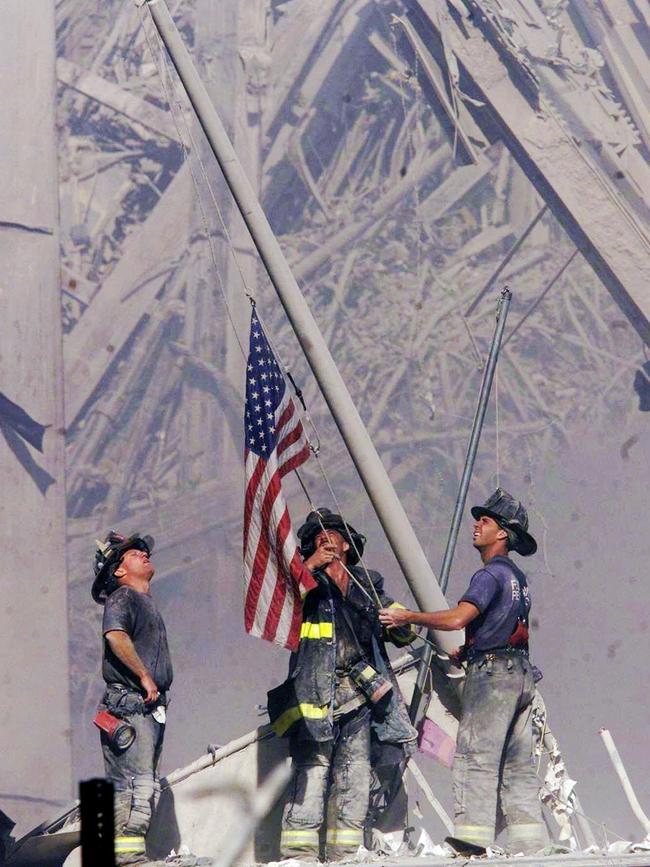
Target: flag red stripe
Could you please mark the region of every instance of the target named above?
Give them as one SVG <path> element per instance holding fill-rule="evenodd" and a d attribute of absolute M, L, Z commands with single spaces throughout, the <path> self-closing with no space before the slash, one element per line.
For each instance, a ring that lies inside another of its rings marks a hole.
<path fill-rule="evenodd" d="M 256 378 L 279 382 L 280 371 L 254 310 L 251 314 L 251 333 L 247 383 L 246 434 L 255 436 L 254 450 L 245 447 L 245 472 L 246 476 L 243 543 L 245 591 L 244 610 L 245 627 L 248 632 L 292 649 L 297 648 L 302 618 L 302 591 L 308 591 L 316 585 L 312 575 L 305 567 L 301 558 L 280 482 L 285 475 L 303 464 L 309 458 L 310 450 L 300 416 L 285 383 L 278 406 L 271 398 L 267 406 L 274 406 L 273 416 L 266 415 L 256 391 Z M 266 443 L 270 452 L 259 455 Z M 260 426 L 251 432 L 247 431 L 250 425 Z M 262 442 L 258 450 L 258 433 Z M 273 393 L 266 388 L 265 394 Z"/>
<path fill-rule="evenodd" d="M 288 404 L 285 408 L 277 421 L 276 426 L 276 437 L 279 437 L 279 434 L 282 429 L 290 420 L 294 413 L 294 406 L 293 401 L 289 400 Z"/>
<path fill-rule="evenodd" d="M 279 459 L 285 450 L 304 436 L 302 426 L 299 422 L 298 425 L 278 443 L 276 451 Z"/>
<path fill-rule="evenodd" d="M 287 594 L 287 577 L 277 571 L 272 600 L 268 610 L 262 637 L 272 641 L 275 637 Z M 287 509 L 285 508 L 284 513 L 277 527 L 275 537 L 275 556 L 280 563 L 283 558 L 283 546 L 291 526 Z M 296 593 L 294 587 L 293 600 L 294 606 Z"/>
<path fill-rule="evenodd" d="M 290 472 L 296 469 L 304 463 L 310 457 L 310 448 L 308 444 L 306 444 L 301 451 L 292 458 L 286 461 L 279 469 L 280 476 L 283 478 Z"/>
<path fill-rule="evenodd" d="M 261 532 L 251 571 L 251 580 L 249 585 L 245 607 L 246 623 L 251 619 L 251 626 L 254 618 L 254 607 L 256 608 L 261 588 L 264 582 L 270 546 L 267 532 Z M 261 506 L 261 522 L 263 527 L 270 526 L 271 510 L 275 501 L 281 490 L 280 476 L 277 469 L 268 483 Z"/>
<path fill-rule="evenodd" d="M 248 544 L 248 537 L 250 526 L 250 521 L 254 502 L 258 486 L 265 469 L 266 462 L 259 460 L 247 484 L 245 496 L 244 519 L 244 551 L 246 551 Z M 246 449 L 245 460 L 247 460 L 249 453 Z"/>

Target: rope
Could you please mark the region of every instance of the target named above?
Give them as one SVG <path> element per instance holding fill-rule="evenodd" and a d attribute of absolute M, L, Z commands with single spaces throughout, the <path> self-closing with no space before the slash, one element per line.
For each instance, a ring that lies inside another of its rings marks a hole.
<path fill-rule="evenodd" d="M 179 97 L 177 95 L 177 107 L 182 116 L 184 125 L 201 171 L 203 179 L 217 214 L 231 254 L 240 276 L 244 292 L 253 305 L 256 301 L 249 289 L 236 249 L 234 245 L 208 175 L 207 170 L 200 154 L 200 150 L 192 133 L 181 104 Z M 176 80 L 165 48 L 161 44 L 161 51 L 167 74 L 171 83 Z M 200 197 L 197 185 L 196 190 L 198 199 Z M 177 94 L 176 86 L 172 84 L 175 93 Z M 173 109 L 170 102 L 170 109 L 173 116 Z"/>
<path fill-rule="evenodd" d="M 374 599 L 352 572 L 348 569 L 347 565 L 340 560 L 341 565 L 350 578 L 359 588 L 370 601 L 379 609 L 384 607 L 379 597 L 363 560 L 362 555 L 354 541 L 354 537 L 350 530 L 349 526 L 341 512 L 330 484 L 325 473 L 321 468 L 322 472 L 332 496 L 338 509 L 352 546 L 356 554 L 364 569 L 370 587 L 374 595 Z M 330 538 L 328 529 L 324 526 L 323 517 L 319 509 L 315 506 L 307 488 L 298 471 L 296 470 L 296 475 L 308 501 L 311 511 L 317 515 L 322 531 Z M 320 467 L 320 462 L 316 455 L 316 459 Z"/>
<path fill-rule="evenodd" d="M 193 167 L 187 143 L 178 122 L 176 111 L 180 114 L 185 132 L 199 165 L 202 177 L 216 211 L 229 249 L 240 276 L 243 290 L 251 304 L 255 305 L 255 300 L 249 289 L 238 257 L 196 143 L 188 123 L 174 83 L 174 75 L 164 46 L 156 33 L 159 51 L 166 76 L 162 73 L 145 21 L 144 10 L 140 15 L 145 38 L 162 86 L 183 151 L 184 159 L 190 171 L 205 234 L 208 240 L 211 258 L 229 320 L 244 359 L 248 357 L 235 325 L 218 264 L 214 243 L 200 191 L 199 182 Z M 288 367 L 284 362 L 266 328 L 258 309 L 257 314 L 273 352 L 282 367 L 285 380 L 289 379 L 302 408 L 297 410 L 313 430 L 317 440 L 316 446 L 307 438 L 313 455 L 334 504 L 348 534 L 353 548 L 364 571 L 374 599 L 346 566 L 342 565 L 349 577 L 370 600 L 379 608 L 383 606 L 369 573 L 361 552 L 358 547 L 320 458 L 321 439 L 317 429 L 307 409 L 301 390 L 297 387 Z M 297 469 L 295 473 L 312 510 L 318 514 L 322 529 L 326 532 L 319 510 L 315 507 L 308 489 Z M 416 212 L 419 208 L 419 195 L 416 189 Z M 416 151 L 413 142 L 408 140 L 414 156 Z M 430 643 L 428 639 L 417 636 Z M 403 94 L 403 111 L 405 106 Z"/>
<path fill-rule="evenodd" d="M 201 159 L 198 147 L 188 124 L 174 83 L 174 79 L 165 48 L 156 32 L 155 36 L 162 61 L 162 70 L 158 60 L 145 21 L 144 7 L 139 13 L 145 38 L 161 84 L 183 152 L 184 160 L 189 167 L 205 235 L 208 241 L 211 259 L 229 321 L 243 357 L 248 357 L 236 327 L 217 260 L 217 256 L 213 237 L 209 227 L 207 216 L 201 195 L 199 184 L 192 162 L 189 149 L 180 127 L 174 105 L 176 99 L 176 108 L 182 119 L 182 123 L 199 165 L 204 182 L 210 194 L 226 238 L 228 248 L 232 255 L 240 275 L 246 296 L 254 304 L 254 299 L 249 291 L 233 245 L 207 174 L 205 166 Z M 169 81 L 169 88 L 166 82 L 166 75 Z"/>

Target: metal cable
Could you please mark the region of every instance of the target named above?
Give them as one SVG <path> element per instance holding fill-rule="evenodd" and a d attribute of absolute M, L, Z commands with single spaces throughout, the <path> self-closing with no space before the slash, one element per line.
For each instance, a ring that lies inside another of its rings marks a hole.
<path fill-rule="evenodd" d="M 219 218 L 227 244 L 240 275 L 244 292 L 251 303 L 255 305 L 255 300 L 248 288 L 240 263 L 197 146 L 188 123 L 174 83 L 174 78 L 164 46 L 157 36 L 163 66 L 170 83 L 168 88 L 144 21 L 144 12 L 140 11 L 140 15 L 144 34 L 166 98 L 183 152 L 190 171 L 204 229 L 208 242 L 212 261 L 228 317 L 243 357 L 248 357 L 240 338 L 231 312 L 217 260 L 217 256 L 200 192 L 199 183 L 192 165 L 189 149 L 179 125 L 170 88 L 172 89 L 176 100 L 176 108 L 182 119 L 182 123 L 199 165 L 203 179 Z M 298 411 L 312 427 L 319 444 L 315 446 L 307 439 L 322 476 L 350 539 L 353 548 L 364 571 L 370 587 L 374 595 L 374 600 L 345 564 L 342 564 L 346 572 L 368 598 L 379 608 L 384 607 L 373 583 L 361 552 L 356 544 L 325 469 L 320 458 L 320 435 L 305 406 L 304 414 L 298 407 Z M 317 513 L 323 530 L 327 532 L 320 515 L 302 478 L 296 469 L 296 475 L 312 509 Z M 289 370 L 265 328 L 265 334 L 273 351 L 286 374 Z M 285 375 L 285 383 L 288 387 L 287 379 Z"/>
<path fill-rule="evenodd" d="M 208 241 L 211 259 L 228 318 L 243 357 L 247 357 L 244 347 L 237 330 L 227 297 L 217 260 L 217 255 L 200 191 L 199 183 L 191 160 L 189 148 L 181 131 L 174 107 L 174 102 L 157 59 L 145 22 L 145 13 L 141 10 L 140 15 L 144 34 L 163 89 L 184 155 L 184 159 L 190 171 L 205 235 Z M 176 107 L 182 117 L 182 122 L 201 169 L 204 181 L 214 203 L 222 225 L 228 246 L 236 262 L 241 275 L 245 293 L 250 301 L 254 300 L 247 288 L 230 238 L 207 176 L 207 172 L 198 152 L 198 148 L 189 128 L 181 103 L 173 83 L 173 77 L 165 49 L 159 37 L 156 36 L 164 70 L 168 77 L 176 99 Z"/>

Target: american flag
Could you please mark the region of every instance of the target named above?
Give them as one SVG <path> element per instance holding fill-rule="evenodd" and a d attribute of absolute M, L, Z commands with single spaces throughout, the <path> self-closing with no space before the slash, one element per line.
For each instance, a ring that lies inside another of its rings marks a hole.
<path fill-rule="evenodd" d="M 246 486 L 244 516 L 244 537 L 245 627 L 247 632 L 293 650 L 298 644 L 302 615 L 301 598 L 317 584 L 302 561 L 281 486 L 282 477 L 305 462 L 309 456 L 309 446 L 301 421 L 286 387 L 285 380 L 253 307 L 252 312 L 246 390 L 246 404 L 244 421 Z"/>

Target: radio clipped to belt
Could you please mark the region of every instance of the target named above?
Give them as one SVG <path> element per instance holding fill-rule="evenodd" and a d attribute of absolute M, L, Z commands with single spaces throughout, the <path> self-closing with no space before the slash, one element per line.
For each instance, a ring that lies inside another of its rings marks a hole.
<path fill-rule="evenodd" d="M 359 688 L 364 695 L 372 704 L 376 704 L 388 694 L 393 688 L 391 682 L 366 661 L 362 659 L 349 669 L 349 673 L 350 677 Z"/>
<path fill-rule="evenodd" d="M 341 609 L 342 614 L 355 644 L 360 658 L 356 663 L 349 668 L 348 673 L 352 680 L 369 702 L 376 704 L 382 700 L 393 688 L 391 682 L 373 667 L 365 658 L 353 625 L 344 604 Z"/>

